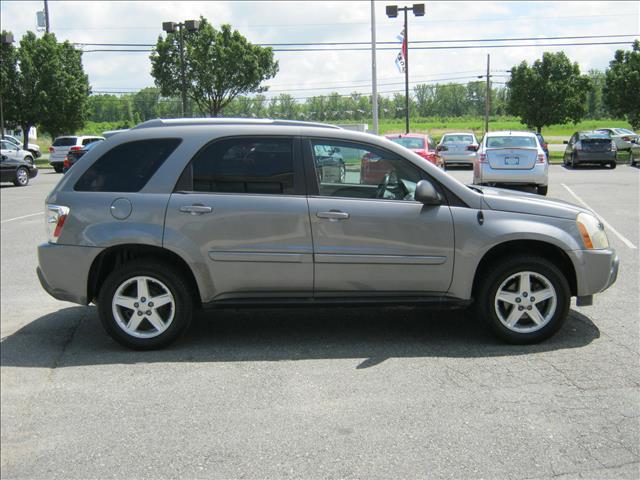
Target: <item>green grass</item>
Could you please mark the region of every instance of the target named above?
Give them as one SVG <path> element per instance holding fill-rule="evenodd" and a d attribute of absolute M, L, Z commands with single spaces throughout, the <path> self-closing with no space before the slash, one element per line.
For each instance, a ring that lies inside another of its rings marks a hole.
<path fill-rule="evenodd" d="M 54 168 L 49 164 L 49 162 L 48 158 L 44 160 L 42 157 L 35 160 L 36 165 L 38 169 L 50 169 Z"/>

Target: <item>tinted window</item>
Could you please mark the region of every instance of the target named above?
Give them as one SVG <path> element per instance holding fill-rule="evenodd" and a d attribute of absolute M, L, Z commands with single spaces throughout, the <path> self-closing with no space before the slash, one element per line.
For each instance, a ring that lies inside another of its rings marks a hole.
<path fill-rule="evenodd" d="M 61 147 L 72 146 L 76 145 L 77 139 L 77 137 L 62 137 L 55 139 L 55 140 L 52 145 L 52 146 L 57 147 L 55 146 Z"/>
<path fill-rule="evenodd" d="M 292 139 L 241 138 L 218 141 L 207 146 L 196 155 L 190 165 L 193 182 L 193 191 L 228 193 L 282 194 L 294 194 L 294 175 L 292 145 Z"/>
<path fill-rule="evenodd" d="M 90 150 L 101 143 L 102 143 L 102 140 L 97 140 L 88 144 L 84 147 L 83 148 L 84 151 L 88 151 Z"/>
<path fill-rule="evenodd" d="M 512 136 L 500 136 L 498 137 L 489 137 L 487 141 L 487 148 L 532 148 L 537 147 L 536 137 Z"/>
<path fill-rule="evenodd" d="M 126 192 L 135 192 L 139 191 L 180 143 L 181 139 L 153 139 L 130 142 L 114 147 L 97 160 L 82 176 L 75 185 L 75 191 Z"/>
<path fill-rule="evenodd" d="M 87 138 L 82 140 L 82 145 L 87 145 L 95 142 L 100 140 L 102 139 L 96 138 Z"/>

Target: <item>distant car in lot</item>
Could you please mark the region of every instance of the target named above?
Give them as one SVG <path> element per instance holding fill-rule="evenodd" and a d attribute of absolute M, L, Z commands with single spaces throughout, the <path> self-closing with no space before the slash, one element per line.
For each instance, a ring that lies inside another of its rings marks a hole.
<path fill-rule="evenodd" d="M 640 137 L 635 139 L 632 145 L 630 152 L 630 158 L 629 156 L 630 165 L 633 166 L 640 162 Z"/>
<path fill-rule="evenodd" d="M 49 149 L 50 155 L 49 162 L 57 173 L 62 173 L 64 169 L 64 161 L 67 155 L 70 150 L 79 150 L 91 143 L 100 140 L 104 140 L 105 138 L 101 136 L 62 136 L 56 138 Z"/>
<path fill-rule="evenodd" d="M 31 152 L 27 150 L 23 150 L 21 147 L 14 144 L 7 140 L 0 140 L 0 148 L 1 154 L 6 156 L 10 159 L 24 161 L 30 164 L 30 165 L 34 165 L 34 160 L 33 156 Z"/>
<path fill-rule="evenodd" d="M 79 150 L 70 150 L 67 155 L 64 161 L 63 166 L 63 172 L 66 173 L 83 155 L 102 142 L 104 140 L 100 140 L 90 143 Z"/>
<path fill-rule="evenodd" d="M 538 194 L 546 196 L 548 189 L 548 171 L 549 165 L 547 157 L 534 133 L 521 131 L 497 131 L 487 133 L 480 144 L 474 164 L 473 183 L 479 185 L 530 186 L 535 186 Z"/>
<path fill-rule="evenodd" d="M 618 150 L 628 150 L 632 148 L 632 141 L 640 136 L 632 131 L 628 129 L 622 128 L 602 128 L 595 131 L 599 132 L 603 132 L 608 133 L 611 138 L 615 144 Z"/>
<path fill-rule="evenodd" d="M 541 146 L 547 157 L 548 162 L 550 158 L 549 155 L 548 143 L 545 141 L 543 136 L 539 133 L 535 133 L 536 136 Z"/>
<path fill-rule="evenodd" d="M 459 133 L 448 133 L 444 134 L 437 147 L 439 155 L 445 168 L 450 165 L 460 165 L 473 166 L 478 146 L 478 142 L 474 133 L 463 132 Z"/>
<path fill-rule="evenodd" d="M 34 158 L 38 158 L 42 155 L 41 152 L 40 146 L 36 144 L 28 143 L 28 147 L 27 150 L 32 154 Z M 14 144 L 22 149 L 23 147 L 23 142 L 19 139 L 13 136 L 9 135 L 4 135 L 2 140 L 8 140 L 9 142 Z"/>
<path fill-rule="evenodd" d="M 314 159 L 319 182 L 330 181 L 338 183 L 344 183 L 346 176 L 346 168 L 344 160 L 340 152 L 341 151 L 339 147 L 329 148 L 318 144 L 314 149 Z"/>
<path fill-rule="evenodd" d="M 4 150 L 0 156 L 0 182 L 12 182 L 17 186 L 25 186 L 29 184 L 29 179 L 35 177 L 39 171 L 33 164 L 22 159 L 5 155 Z"/>
<path fill-rule="evenodd" d="M 390 140 L 411 150 L 435 165 L 438 165 L 438 154 L 436 150 L 436 144 L 434 140 L 431 136 L 422 134 L 408 133 L 410 134 L 388 134 L 384 136 Z"/>
<path fill-rule="evenodd" d="M 617 147 L 607 131 L 584 131 L 574 133 L 569 141 L 563 141 L 567 145 L 564 153 L 563 160 L 564 166 L 574 168 L 581 164 L 593 164 L 608 165 L 611 169 L 616 168 L 617 162 Z"/>
<path fill-rule="evenodd" d="M 573 296 L 579 306 L 588 305 L 617 279 L 619 259 L 609 244 L 603 223 L 588 209 L 557 200 L 493 188 L 464 185 L 428 161 L 389 140 L 328 125 L 290 121 L 220 118 L 200 119 L 150 120 L 91 149 L 49 193 L 45 205 L 48 241 L 38 246 L 38 277 L 44 289 L 57 299 L 83 304 L 95 301 L 103 327 L 116 341 L 135 349 L 153 349 L 168 345 L 187 330 L 195 309 L 277 305 L 291 306 L 397 304 L 466 308 L 474 302 L 476 317 L 483 320 L 504 340 L 519 344 L 539 342 L 555 334 L 567 318 Z M 385 161 L 389 169 L 379 185 L 364 185 L 349 174 L 345 184 L 318 182 L 313 154 L 316 145 L 327 151 L 340 149 L 346 160 L 359 159 L 367 152 Z M 533 134 L 506 132 L 485 136 L 487 159 L 505 161 L 492 144 L 495 140 L 510 159 L 521 157 L 523 162 L 506 161 L 509 169 L 544 156 Z"/>

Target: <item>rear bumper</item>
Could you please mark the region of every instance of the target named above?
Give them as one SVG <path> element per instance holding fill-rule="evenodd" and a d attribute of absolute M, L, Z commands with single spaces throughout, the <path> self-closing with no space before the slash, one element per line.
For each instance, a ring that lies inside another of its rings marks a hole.
<path fill-rule="evenodd" d="M 83 247 L 46 243 L 38 246 L 38 261 L 37 276 L 43 288 L 53 297 L 60 300 L 86 305 L 92 300 L 87 298 L 89 272 L 93 261 L 103 249 L 94 247 Z"/>
<path fill-rule="evenodd" d="M 474 184 L 489 184 L 487 183 L 518 185 L 540 185 L 544 186 L 548 185 L 548 163 L 536 164 L 532 169 L 494 169 L 488 164 L 482 164 L 474 163 Z"/>
<path fill-rule="evenodd" d="M 607 163 L 612 161 L 616 161 L 616 152 L 591 152 L 577 151 L 574 157 L 574 163 Z"/>
<path fill-rule="evenodd" d="M 619 268 L 619 259 L 614 249 L 607 249 L 603 250 L 577 250 L 567 252 L 574 266 L 576 272 L 577 288 L 577 297 L 586 296 L 601 292 L 607 289 L 616 281 Z"/>
<path fill-rule="evenodd" d="M 471 165 L 474 163 L 476 156 L 475 152 L 468 154 L 463 153 L 459 154 L 448 154 L 444 152 L 440 152 L 440 156 L 444 164 L 460 164 Z"/>

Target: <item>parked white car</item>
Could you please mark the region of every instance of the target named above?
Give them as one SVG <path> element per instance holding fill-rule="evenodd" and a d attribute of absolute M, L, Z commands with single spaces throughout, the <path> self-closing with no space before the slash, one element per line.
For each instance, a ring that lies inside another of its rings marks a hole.
<path fill-rule="evenodd" d="M 34 158 L 38 158 L 42 155 L 41 153 L 40 146 L 36 144 L 28 143 L 28 147 L 27 150 L 32 154 Z M 6 140 L 22 149 L 24 143 L 19 139 L 13 136 L 9 135 L 4 135 L 3 140 Z"/>
<path fill-rule="evenodd" d="M 549 165 L 546 155 L 535 134 L 530 132 L 516 131 L 498 131 L 487 133 L 480 144 L 474 166 L 473 183 L 478 185 L 535 186 L 539 195 L 546 195 L 548 188 L 548 171 Z"/>
<path fill-rule="evenodd" d="M 476 156 L 476 151 L 478 147 L 478 141 L 473 133 L 465 132 L 460 133 L 450 133 L 444 134 L 437 148 L 440 157 L 445 168 L 451 164 L 472 166 Z"/>
<path fill-rule="evenodd" d="M 57 173 L 62 173 L 64 168 L 64 161 L 67 155 L 70 150 L 80 150 L 85 146 L 96 141 L 106 139 L 101 136 L 62 136 L 55 139 L 52 145 L 49 149 L 50 155 L 49 162 Z"/>
<path fill-rule="evenodd" d="M 630 150 L 633 145 L 633 141 L 639 137 L 639 135 L 632 131 L 628 129 L 622 128 L 602 128 L 597 130 L 597 132 L 608 133 L 615 144 L 618 150 Z"/>
<path fill-rule="evenodd" d="M 1 154 L 12 160 L 27 161 L 30 165 L 34 165 L 34 159 L 32 153 L 17 146 L 9 141 L 5 137 L 0 143 L 0 150 Z"/>

